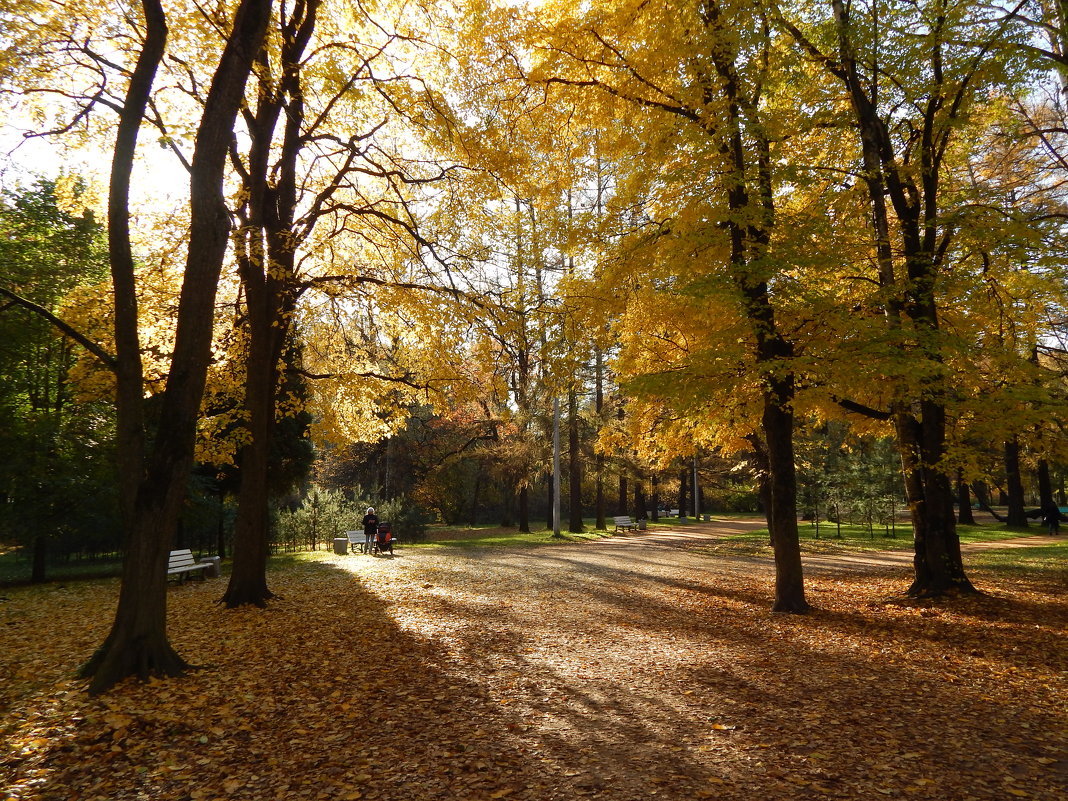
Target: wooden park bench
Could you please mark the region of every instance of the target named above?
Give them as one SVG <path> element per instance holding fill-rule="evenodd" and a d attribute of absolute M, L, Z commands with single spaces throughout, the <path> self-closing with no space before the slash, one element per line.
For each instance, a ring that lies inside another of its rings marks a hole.
<path fill-rule="evenodd" d="M 168 561 L 167 574 L 168 579 L 177 578 L 181 583 L 187 575 L 194 574 L 199 571 L 199 578 L 204 579 L 204 573 L 209 567 L 209 563 L 198 563 L 194 558 L 190 549 L 179 549 L 170 552 Z"/>
<path fill-rule="evenodd" d="M 627 514 L 622 516 L 616 516 L 613 518 L 615 527 L 615 531 L 637 530 L 637 523 L 632 520 Z"/>

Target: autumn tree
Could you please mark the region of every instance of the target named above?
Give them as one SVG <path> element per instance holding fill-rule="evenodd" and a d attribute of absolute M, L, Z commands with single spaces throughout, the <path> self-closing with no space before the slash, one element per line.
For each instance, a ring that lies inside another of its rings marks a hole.
<path fill-rule="evenodd" d="M 77 288 L 97 284 L 107 276 L 103 229 L 88 209 L 78 209 L 79 182 L 65 179 L 61 188 L 52 180 L 38 179 L 32 186 L 0 195 L 0 260 L 5 266 L 0 296 L 0 449 L 7 455 L 0 469 L 1 520 L 11 542 L 22 542 L 32 553 L 32 581 L 45 581 L 49 551 L 98 548 L 102 551 L 118 547 L 101 534 L 115 526 L 113 499 L 113 417 L 106 403 L 79 400 L 69 377 L 78 346 L 75 340 L 63 335 L 65 308 Z M 78 513 L 81 497 L 99 497 L 95 514 Z"/>
<path fill-rule="evenodd" d="M 771 285 L 780 267 L 775 251 L 776 179 L 771 136 L 764 109 L 775 48 L 767 24 L 746 5 L 701 1 L 667 11 L 627 4 L 593 9 L 585 15 L 556 8 L 552 23 L 537 38 L 535 66 L 525 78 L 550 90 L 561 86 L 576 101 L 602 112 L 629 113 L 642 122 L 626 135 L 634 145 L 631 185 L 645 194 L 618 195 L 616 224 L 631 228 L 629 269 L 641 264 L 649 278 L 629 284 L 635 301 L 659 280 L 666 287 L 715 283 L 743 322 L 759 402 L 758 425 L 768 449 L 772 504 L 769 516 L 776 556 L 776 611 L 806 611 L 796 524 L 796 485 L 793 454 L 794 348 L 777 315 Z M 674 371 L 684 369 L 677 349 L 670 361 L 673 372 L 654 369 L 629 389 L 663 397 L 679 390 Z M 660 315 L 654 325 L 643 325 L 638 302 L 630 302 L 624 324 L 667 342 L 680 339 L 670 320 Z M 682 259 L 695 257 L 700 268 L 682 267 Z M 629 364 L 656 362 L 652 355 Z M 667 270 L 648 266 L 671 261 Z"/>
<path fill-rule="evenodd" d="M 892 342 L 902 363 L 895 373 L 889 412 L 900 447 L 915 535 L 915 576 L 910 595 L 937 595 L 952 590 L 968 592 L 973 589 L 964 571 L 954 522 L 952 469 L 949 457 L 954 375 L 951 365 L 958 340 L 952 325 L 947 328 L 947 310 L 955 309 L 948 289 L 972 274 L 969 263 L 982 263 L 983 247 L 968 252 L 960 247 L 961 231 L 973 222 L 952 171 L 963 155 L 958 137 L 981 103 L 1021 75 L 1001 46 L 1019 32 L 1005 20 L 978 5 L 939 2 L 861 7 L 834 0 L 824 17 L 796 16 L 777 8 L 778 19 L 812 61 L 842 88 L 860 151 L 858 177 L 868 192 L 870 232 L 886 341 Z"/>
<path fill-rule="evenodd" d="M 254 57 L 263 39 L 270 7 L 268 0 L 242 0 L 223 26 L 225 42 L 195 133 L 195 149 L 190 168 L 190 227 L 186 260 L 165 387 L 158 400 L 160 427 L 149 432 L 139 321 L 137 269 L 131 242 L 130 191 L 142 123 L 151 115 L 155 79 L 167 45 L 168 29 L 164 8 L 155 0 L 146 0 L 127 18 L 101 27 L 100 35 L 114 34 L 117 42 L 108 57 L 92 41 L 94 10 L 77 7 L 27 8 L 18 31 L 27 47 L 21 72 L 12 71 L 4 78 L 27 91 L 70 100 L 47 120 L 71 114 L 53 133 L 70 133 L 84 120 L 108 107 L 116 113 L 108 196 L 108 248 L 114 297 L 114 355 L 89 340 L 82 343 L 115 372 L 119 480 L 126 546 L 120 595 L 115 620 L 106 641 L 82 669 L 92 693 L 102 692 L 128 675 L 177 675 L 189 667 L 170 645 L 166 635 L 166 568 L 193 459 L 196 428 L 214 328 L 216 290 L 231 228 L 223 199 L 223 176 L 227 150 Z"/>

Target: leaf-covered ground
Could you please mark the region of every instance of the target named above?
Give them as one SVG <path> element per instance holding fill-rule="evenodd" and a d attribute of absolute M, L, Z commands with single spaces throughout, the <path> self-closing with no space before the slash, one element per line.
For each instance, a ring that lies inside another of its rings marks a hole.
<path fill-rule="evenodd" d="M 217 604 L 224 580 L 191 583 L 169 590 L 170 635 L 181 655 L 203 667 L 184 679 L 125 684 L 101 699 L 89 699 L 71 674 L 108 632 L 118 584 L 96 582 L 0 590 L 0 787 L 9 799 L 250 799 L 395 799 L 743 799 L 848 798 L 1027 799 L 1061 801 L 1068 797 L 1068 588 L 1064 574 L 1025 579 L 972 570 L 986 596 L 937 604 L 902 603 L 909 571 L 900 567 L 811 569 L 807 592 L 817 611 L 803 618 L 770 614 L 770 568 L 764 560 L 709 554 L 707 542 L 658 534 L 517 551 L 482 549 L 448 553 L 399 548 L 396 559 L 329 555 L 286 563 L 271 574 L 271 588 L 282 597 L 265 610 L 227 611 Z"/>

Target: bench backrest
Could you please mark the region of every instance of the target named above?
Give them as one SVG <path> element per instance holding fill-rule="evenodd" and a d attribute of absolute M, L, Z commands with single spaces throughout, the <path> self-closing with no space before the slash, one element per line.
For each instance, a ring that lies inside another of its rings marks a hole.
<path fill-rule="evenodd" d="M 171 551 L 169 555 L 168 570 L 178 568 L 191 566 L 197 564 L 190 549 L 182 549 Z"/>
<path fill-rule="evenodd" d="M 630 518 L 628 514 L 623 516 L 614 516 L 614 522 L 618 523 L 625 522 L 630 522 Z"/>

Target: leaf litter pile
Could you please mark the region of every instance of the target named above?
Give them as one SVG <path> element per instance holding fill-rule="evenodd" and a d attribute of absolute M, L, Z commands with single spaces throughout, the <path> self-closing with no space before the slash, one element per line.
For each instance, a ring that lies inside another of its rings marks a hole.
<path fill-rule="evenodd" d="M 89 698 L 72 673 L 107 635 L 118 584 L 94 582 L 3 590 L 0 611 L 0 785 L 6 799 L 120 800 L 478 799 L 743 799 L 850 798 L 1027 799 L 1061 801 L 1068 797 L 1068 586 L 1061 580 L 1012 581 L 972 571 L 985 596 L 931 604 L 899 601 L 909 576 L 899 570 L 811 575 L 806 584 L 815 613 L 802 617 L 771 615 L 769 566 L 629 538 L 509 552 L 489 549 L 445 554 L 398 548 L 396 559 L 321 554 L 270 573 L 270 587 L 281 597 L 265 609 L 228 611 L 219 605 L 224 579 L 187 583 L 169 590 L 169 635 L 178 652 L 200 668 L 182 679 L 126 683 L 98 699 Z"/>

